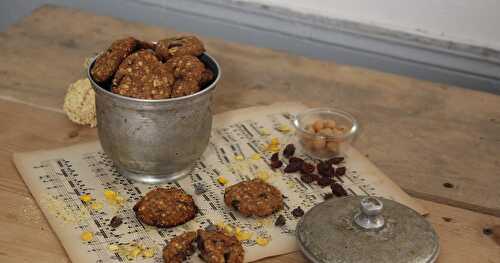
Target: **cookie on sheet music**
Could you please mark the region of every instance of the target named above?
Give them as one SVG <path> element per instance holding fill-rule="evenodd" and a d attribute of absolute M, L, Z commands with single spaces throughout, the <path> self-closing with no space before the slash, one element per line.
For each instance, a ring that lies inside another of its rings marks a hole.
<path fill-rule="evenodd" d="M 205 262 L 210 263 L 243 263 L 244 255 L 244 250 L 240 241 L 234 236 L 230 236 L 226 234 L 220 230 L 203 230 L 199 229 L 198 232 L 197 245 L 200 252 L 200 256 Z"/>
<path fill-rule="evenodd" d="M 273 186 L 259 179 L 252 179 L 254 180 L 244 181 L 226 188 L 224 196 L 224 200 L 226 205 L 235 209 L 245 216 L 255 216 L 264 217 L 270 215 L 283 208 L 283 197 L 281 192 Z"/>
<path fill-rule="evenodd" d="M 147 193 L 133 208 L 134 211 L 138 219 L 145 224 L 160 227 L 173 227 L 184 223 L 194 218 L 198 210 L 191 195 L 189 195 L 179 189 L 173 188 L 157 188 Z"/>
<path fill-rule="evenodd" d="M 188 256 L 194 254 L 196 248 L 194 244 L 196 241 L 197 236 L 197 232 L 193 231 L 189 231 L 191 232 L 186 232 L 171 239 L 167 245 L 163 250 L 163 258 L 165 263 L 180 263 L 187 259 Z"/>

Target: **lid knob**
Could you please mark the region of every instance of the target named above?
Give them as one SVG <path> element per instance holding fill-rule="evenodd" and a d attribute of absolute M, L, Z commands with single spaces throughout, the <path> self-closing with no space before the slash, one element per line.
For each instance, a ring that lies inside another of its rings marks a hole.
<path fill-rule="evenodd" d="M 372 197 L 364 197 L 360 202 L 360 208 L 361 212 L 355 215 L 354 219 L 355 223 L 364 229 L 369 230 L 378 229 L 384 226 L 385 221 L 382 215 L 383 203 L 379 199 Z"/>

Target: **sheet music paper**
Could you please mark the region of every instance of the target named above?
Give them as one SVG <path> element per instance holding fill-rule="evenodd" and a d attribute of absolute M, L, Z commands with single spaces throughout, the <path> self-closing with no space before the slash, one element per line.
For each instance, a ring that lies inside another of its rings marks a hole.
<path fill-rule="evenodd" d="M 246 263 L 266 257 L 289 253 L 298 250 L 294 234 L 297 220 L 290 212 L 299 206 L 305 211 L 324 200 L 323 194 L 331 191 L 328 187 L 322 188 L 316 184 L 306 185 L 299 179 L 300 174 L 284 174 L 281 170 L 273 171 L 269 167 L 270 154 L 265 149 L 271 138 L 278 138 L 282 146 L 294 141 L 293 132 L 283 133 L 275 128 L 284 125 L 291 127 L 290 116 L 307 108 L 303 105 L 293 103 L 282 103 L 269 106 L 261 106 L 232 111 L 216 115 L 209 146 L 190 174 L 177 182 L 158 186 L 154 186 L 133 182 L 121 176 L 103 152 L 98 141 L 59 149 L 15 154 L 14 161 L 22 177 L 71 259 L 75 263 L 100 262 L 163 262 L 162 249 L 172 237 L 188 230 L 193 230 L 222 222 L 227 225 L 247 231 L 252 234 L 250 239 L 243 241 Z M 175 228 L 161 229 L 141 224 L 136 218 L 132 206 L 153 187 L 180 187 L 192 195 L 200 211 L 194 220 Z M 268 182 L 278 188 L 286 196 L 284 210 L 263 220 L 243 217 L 223 203 L 224 187 L 216 180 L 221 174 L 229 180 L 229 185 L 263 174 L 268 175 Z M 350 195 L 365 195 L 380 196 L 395 200 L 408 206 L 422 214 L 427 212 L 355 149 L 351 147 L 345 155 L 347 171 L 341 183 Z M 155 250 L 155 256 L 151 258 L 139 257 L 132 259 L 109 249 L 110 245 L 136 243 Z M 112 190 L 124 198 L 123 206 L 115 206 L 108 203 L 104 195 L 104 190 Z M 116 214 L 123 219 L 123 224 L 115 229 L 109 226 L 110 219 Z M 80 200 L 82 194 L 88 194 L 95 199 L 96 208 Z M 93 240 L 86 242 L 79 237 L 84 230 L 95 234 Z M 281 227 L 273 226 L 276 219 L 281 213 L 286 219 L 286 225 Z M 203 185 L 207 191 L 200 195 L 195 194 L 194 184 Z M 264 238 L 270 242 L 264 247 L 256 243 L 257 236 Z M 188 262 L 202 262 L 195 253 Z M 296 155 L 306 158 L 299 150 Z"/>

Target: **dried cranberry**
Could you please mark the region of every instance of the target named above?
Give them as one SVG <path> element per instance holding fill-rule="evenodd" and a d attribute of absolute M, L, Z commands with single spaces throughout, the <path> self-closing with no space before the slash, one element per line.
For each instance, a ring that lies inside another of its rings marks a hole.
<path fill-rule="evenodd" d="M 274 161 L 271 161 L 271 164 L 270 165 L 272 169 L 276 169 L 281 167 L 283 165 L 282 161 L 278 160 Z"/>
<path fill-rule="evenodd" d="M 345 175 L 346 171 L 346 167 L 338 167 L 335 172 L 335 176 L 341 176 Z"/>
<path fill-rule="evenodd" d="M 335 164 L 335 165 L 339 164 L 344 161 L 344 157 L 334 157 L 330 159 L 327 162 L 331 164 Z"/>
<path fill-rule="evenodd" d="M 302 167 L 302 163 L 300 162 L 289 162 L 289 164 L 285 167 L 284 172 L 287 173 L 292 173 L 300 171 L 301 167 Z"/>
<path fill-rule="evenodd" d="M 333 183 L 331 186 L 332 193 L 336 196 L 339 197 L 346 196 L 348 195 L 346 190 L 341 185 L 337 183 Z"/>
<path fill-rule="evenodd" d="M 302 210 L 300 206 L 292 210 L 292 215 L 297 218 L 300 217 L 302 217 L 304 215 L 304 211 Z"/>
<path fill-rule="evenodd" d="M 311 174 L 302 174 L 300 178 L 303 182 L 309 184 L 315 181 L 314 179 L 315 179 L 313 175 Z"/>
<path fill-rule="evenodd" d="M 278 153 L 274 153 L 271 157 L 271 162 L 279 161 L 279 157 Z"/>
<path fill-rule="evenodd" d="M 279 226 L 277 227 L 284 226 L 286 224 L 286 220 L 284 216 L 283 215 L 279 215 L 275 222 L 275 226 Z"/>
<path fill-rule="evenodd" d="M 109 224 L 112 228 L 116 228 L 120 226 L 123 222 L 121 218 L 118 216 L 114 216 L 111 220 Z"/>
<path fill-rule="evenodd" d="M 287 144 L 283 152 L 283 156 L 287 158 L 289 158 L 293 156 L 295 152 L 295 150 L 296 150 L 294 145 L 292 144 Z"/>
<path fill-rule="evenodd" d="M 323 176 L 330 177 L 332 177 L 334 174 L 334 169 L 331 164 L 330 164 L 327 162 L 319 162 L 317 165 L 317 169 L 319 174 Z"/>
<path fill-rule="evenodd" d="M 314 172 L 315 168 L 316 167 L 312 164 L 305 162 L 304 162 L 301 168 L 301 172 L 305 174 L 310 174 Z"/>
<path fill-rule="evenodd" d="M 328 177 L 323 176 L 321 177 L 317 180 L 319 186 L 320 186 L 324 187 L 332 184 L 333 183 L 332 179 Z"/>
<path fill-rule="evenodd" d="M 289 163 L 300 163 L 302 165 L 304 162 L 304 160 L 300 158 L 296 157 L 292 157 L 289 159 Z"/>

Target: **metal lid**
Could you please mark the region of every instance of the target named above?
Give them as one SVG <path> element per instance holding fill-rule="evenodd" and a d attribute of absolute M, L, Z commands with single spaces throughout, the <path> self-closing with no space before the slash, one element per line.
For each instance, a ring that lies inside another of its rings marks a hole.
<path fill-rule="evenodd" d="M 340 199 L 332 199 L 324 202 L 308 211 L 302 218 L 297 227 L 297 236 L 300 247 L 304 254 L 314 263 L 355 262 L 404 262 L 421 263 L 434 262 L 437 258 L 439 251 L 438 237 L 430 223 L 413 210 L 394 201 L 383 198 L 365 197 L 348 197 Z"/>

